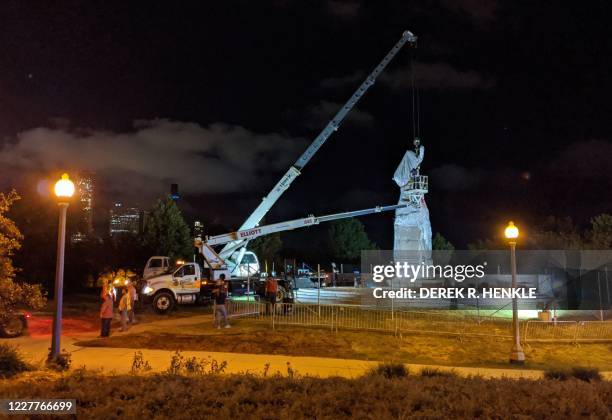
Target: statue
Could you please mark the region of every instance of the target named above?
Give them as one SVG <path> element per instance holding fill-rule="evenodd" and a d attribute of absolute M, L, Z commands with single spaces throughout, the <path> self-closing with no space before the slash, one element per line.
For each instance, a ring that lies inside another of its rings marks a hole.
<path fill-rule="evenodd" d="M 428 181 L 427 176 L 419 175 L 420 165 L 424 157 L 424 148 L 418 138 L 414 140 L 415 150 L 408 150 L 396 170 L 393 179 L 400 188 L 400 195 L 399 204 L 406 204 L 406 207 L 395 210 L 394 233 L 394 251 L 423 251 L 428 254 L 432 249 L 432 235 L 428 209 L 423 195 L 428 192 Z"/>

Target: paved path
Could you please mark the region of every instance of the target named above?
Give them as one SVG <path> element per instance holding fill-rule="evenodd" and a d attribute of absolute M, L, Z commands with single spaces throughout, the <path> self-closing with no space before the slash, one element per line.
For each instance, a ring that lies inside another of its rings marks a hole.
<path fill-rule="evenodd" d="M 280 373 L 286 376 L 289 362 L 291 368 L 299 374 L 324 377 L 337 376 L 353 378 L 361 375 L 369 369 L 376 366 L 378 362 L 348 359 L 341 359 L 317 357 L 305 357 L 200 351 L 182 351 L 184 357 L 213 358 L 219 362 L 226 361 L 228 365 L 226 373 L 263 373 L 265 366 L 269 363 L 268 374 Z M 75 342 L 95 338 L 98 333 L 87 333 L 69 334 L 62 338 L 62 348 L 72 353 L 72 368 L 85 366 L 89 369 L 102 369 L 106 372 L 125 373 L 130 371 L 134 355 L 137 349 L 125 348 L 100 348 L 75 346 Z M 447 371 L 452 370 L 462 376 L 479 375 L 488 378 L 494 377 L 525 378 L 541 378 L 544 372 L 536 370 L 504 369 L 438 366 L 430 365 L 407 364 L 411 372 L 417 372 L 426 367 Z M 44 362 L 50 343 L 50 336 L 46 334 L 14 339 L 9 343 L 18 345 L 26 358 L 33 362 Z M 198 315 L 190 317 L 165 319 L 151 323 L 134 325 L 130 329 L 130 334 L 136 334 L 169 324 L 178 327 L 212 321 L 210 315 Z M 173 351 L 142 349 L 143 357 L 151 364 L 153 372 L 160 372 L 168 368 Z M 612 372 L 605 372 L 603 376 L 612 381 Z"/>

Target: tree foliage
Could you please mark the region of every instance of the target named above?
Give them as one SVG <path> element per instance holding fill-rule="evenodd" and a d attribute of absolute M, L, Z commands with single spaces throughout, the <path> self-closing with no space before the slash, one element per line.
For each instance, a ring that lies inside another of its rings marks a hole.
<path fill-rule="evenodd" d="M 20 199 L 19 195 L 13 190 L 9 194 L 0 193 L 0 320 L 9 316 L 20 306 L 25 306 L 34 309 L 40 309 L 44 304 L 44 300 L 40 286 L 15 281 L 16 270 L 12 259 L 15 252 L 20 249 L 23 236 L 14 222 L 9 218 L 6 215 L 14 202 Z"/>
<path fill-rule="evenodd" d="M 329 246 L 333 257 L 341 260 L 352 261 L 356 260 L 361 254 L 361 250 L 371 250 L 377 248 L 376 244 L 370 241 L 363 224 L 359 220 L 352 218 L 348 218 L 331 222 L 328 234 Z"/>
<path fill-rule="evenodd" d="M 268 235 L 262 236 L 250 241 L 248 246 L 258 257 L 261 264 L 265 261 L 270 263 L 275 260 L 282 248 L 283 244 L 279 233 L 276 233 Z"/>
<path fill-rule="evenodd" d="M 589 239 L 593 248 L 598 249 L 608 249 L 612 248 L 612 215 L 608 214 L 601 214 L 591 219 L 591 229 L 589 233 Z"/>
<path fill-rule="evenodd" d="M 193 252 L 193 241 L 191 237 L 189 228 L 184 219 L 177 205 L 170 197 L 163 199 L 159 199 L 152 210 L 147 222 L 143 236 L 143 242 L 148 251 L 154 255 L 163 255 L 175 259 L 188 258 Z"/>
<path fill-rule="evenodd" d="M 568 217 L 561 218 L 552 216 L 547 217 L 537 226 L 533 227 L 519 237 L 519 245 L 525 249 L 558 250 L 612 249 L 612 214 L 601 214 L 592 218 L 590 227 L 586 229 L 581 229 Z M 508 244 L 501 234 L 498 238 L 492 239 L 479 240 L 468 245 L 468 249 L 504 249 Z"/>
<path fill-rule="evenodd" d="M 455 250 L 455 249 L 454 245 L 438 232 L 439 233 L 436 233 L 432 240 L 432 249 L 434 250 L 445 251 L 451 251 Z"/>

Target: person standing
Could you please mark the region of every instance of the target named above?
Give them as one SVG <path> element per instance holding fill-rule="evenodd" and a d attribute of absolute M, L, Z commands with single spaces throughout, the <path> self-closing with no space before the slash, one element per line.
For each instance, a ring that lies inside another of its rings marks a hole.
<path fill-rule="evenodd" d="M 127 331 L 128 313 L 131 309 L 131 298 L 129 293 L 126 287 L 122 287 L 122 296 L 119 303 L 119 308 L 121 319 L 121 327 L 120 331 Z"/>
<path fill-rule="evenodd" d="M 266 314 L 270 314 L 275 309 L 275 305 L 278 291 L 278 284 L 277 280 L 273 277 L 269 276 L 266 281 L 265 288 L 266 299 L 268 303 L 266 306 Z"/>
<path fill-rule="evenodd" d="M 135 305 L 137 300 L 138 302 L 138 294 L 133 282 L 131 280 L 128 285 L 128 292 L 130 299 L 130 308 L 128 312 L 128 320 L 129 324 L 133 324 L 136 323 L 135 314 Z"/>
<path fill-rule="evenodd" d="M 110 333 L 111 324 L 113 317 L 113 313 L 114 295 L 108 285 L 104 285 L 101 295 L 102 301 L 100 312 L 101 324 L 101 330 L 100 337 L 109 337 Z"/>
<path fill-rule="evenodd" d="M 230 326 L 227 315 L 226 302 L 227 296 L 227 292 L 225 282 L 225 275 L 221 273 L 219 281 L 218 286 L 215 292 L 215 320 L 214 325 L 220 330 L 222 321 L 225 325 L 224 328 L 230 328 Z"/>

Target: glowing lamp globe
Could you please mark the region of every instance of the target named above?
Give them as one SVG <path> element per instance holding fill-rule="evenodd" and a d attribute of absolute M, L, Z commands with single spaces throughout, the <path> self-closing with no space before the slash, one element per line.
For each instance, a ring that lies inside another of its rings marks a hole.
<path fill-rule="evenodd" d="M 511 220 L 505 229 L 504 233 L 506 238 L 512 240 L 518 238 L 519 234 L 519 230 L 514 224 Z"/>
<path fill-rule="evenodd" d="M 55 185 L 54 190 L 55 194 L 58 198 L 62 198 L 66 199 L 72 197 L 75 191 L 75 187 L 73 182 L 69 178 L 68 174 L 64 173 L 59 181 Z"/>

